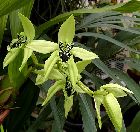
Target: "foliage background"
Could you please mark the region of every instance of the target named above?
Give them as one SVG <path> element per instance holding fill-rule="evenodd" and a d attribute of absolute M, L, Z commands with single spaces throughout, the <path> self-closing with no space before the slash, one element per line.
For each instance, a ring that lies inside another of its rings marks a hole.
<path fill-rule="evenodd" d="M 106 5 L 113 5 L 113 3 L 104 2 L 100 2 L 93 5 L 93 9 L 81 9 L 86 7 L 80 0 L 66 0 L 68 1 L 60 0 L 52 0 L 48 1 L 44 0 L 40 1 L 41 0 L 0 0 L 0 41 L 1 45 L 0 52 L 0 76 L 7 75 L 7 69 L 3 69 L 3 60 L 7 52 L 7 47 L 13 38 L 14 38 L 23 30 L 17 13 L 20 12 L 29 18 L 35 26 L 36 30 L 36 39 L 41 39 L 57 41 L 57 34 L 60 26 L 65 19 L 72 13 L 76 16 L 75 18 L 77 23 L 76 30 L 75 44 L 84 48 L 95 52 L 100 58 L 87 67 L 86 71 L 83 74 L 83 80 L 85 83 L 90 80 L 87 84 L 92 90 L 98 89 L 102 85 L 107 83 L 113 80 L 120 84 L 124 82 L 130 90 L 134 91 L 134 98 L 127 97 L 119 100 L 124 118 L 125 125 L 122 131 L 133 131 L 139 132 L 139 104 L 140 100 L 139 73 L 139 55 L 135 54 L 131 55 L 128 59 L 126 56 L 121 56 L 121 61 L 117 62 L 129 66 L 129 70 L 125 71 L 116 69 L 110 69 L 105 65 L 110 59 L 115 58 L 125 49 L 129 51 L 133 51 L 137 53 L 135 49 L 139 50 L 139 20 L 140 13 L 135 11 L 139 10 L 139 1 L 133 0 L 121 8 L 115 9 L 119 12 L 108 11 L 117 7 L 118 5 L 111 6 L 110 8 L 100 8 Z M 102 106 L 102 110 L 101 108 L 103 125 L 103 129 L 99 131 L 96 119 L 96 115 L 94 107 L 94 101 L 88 96 L 81 94 L 75 97 L 75 100 L 73 108 L 69 115 L 67 120 L 65 121 L 63 105 L 64 97 L 59 93 L 51 100 L 49 105 L 41 108 L 42 99 L 44 99 L 51 82 L 48 82 L 39 87 L 34 85 L 34 75 L 31 75 L 20 88 L 16 94 L 16 103 L 10 108 L 10 113 L 6 118 L 3 123 L 4 128 L 8 130 L 8 132 L 19 131 L 25 131 L 30 132 L 39 131 L 57 131 L 61 132 L 63 129 L 69 132 L 80 131 L 90 132 L 101 131 L 114 131 L 114 129 Z M 107 77 L 108 78 L 103 78 L 99 74 L 100 68 Z M 39 61 L 43 61 L 49 56 L 38 56 Z M 134 12 L 130 16 L 122 14 L 124 12 Z M 5 107 L 1 107 L 1 111 L 9 109 Z M 8 101 L 13 103 L 10 97 Z M 16 67 L 12 69 L 15 73 Z M 95 9 L 97 5 L 98 9 Z"/>

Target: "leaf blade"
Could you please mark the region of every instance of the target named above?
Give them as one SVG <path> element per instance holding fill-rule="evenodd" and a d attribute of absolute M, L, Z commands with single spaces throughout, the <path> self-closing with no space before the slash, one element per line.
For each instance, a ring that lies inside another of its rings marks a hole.
<path fill-rule="evenodd" d="M 63 82 L 61 81 L 56 81 L 54 85 L 50 87 L 48 91 L 47 96 L 42 105 L 42 106 L 48 103 L 48 101 L 52 98 L 55 93 L 64 87 Z"/>
<path fill-rule="evenodd" d="M 20 13 L 18 13 L 18 15 L 22 24 L 24 31 L 24 32 L 27 37 L 28 41 L 32 41 L 34 39 L 35 35 L 35 30 L 33 25 L 29 19 Z"/>
<path fill-rule="evenodd" d="M 72 43 L 75 33 L 75 22 L 74 17 L 72 14 L 61 26 L 59 30 L 58 37 L 58 42 L 61 42 L 65 44 L 66 42 L 66 44 L 71 43 Z"/>
<path fill-rule="evenodd" d="M 122 127 L 122 115 L 120 106 L 117 100 L 113 95 L 114 94 L 110 93 L 109 94 L 105 96 L 103 100 L 103 104 L 109 117 L 116 129 L 120 132 L 120 131 Z"/>
<path fill-rule="evenodd" d="M 88 51 L 82 48 L 77 47 L 73 47 L 70 52 L 75 56 L 83 60 L 91 60 L 97 58 L 99 57 L 94 53 Z"/>
<path fill-rule="evenodd" d="M 58 49 L 59 49 L 58 44 L 55 43 L 50 41 L 40 40 L 33 40 L 32 42 L 27 45 L 27 47 L 33 50 L 34 51 L 45 54 L 52 52 Z"/>

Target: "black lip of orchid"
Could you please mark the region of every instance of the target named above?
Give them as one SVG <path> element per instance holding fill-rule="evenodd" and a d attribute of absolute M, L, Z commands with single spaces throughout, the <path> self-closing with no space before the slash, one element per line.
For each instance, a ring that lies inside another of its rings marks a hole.
<path fill-rule="evenodd" d="M 70 50 L 73 48 L 74 44 L 66 44 L 66 46 L 61 42 L 59 42 L 59 46 L 60 52 L 59 50 L 59 55 L 62 60 L 62 62 L 67 62 L 71 55 Z"/>
<path fill-rule="evenodd" d="M 68 76 L 67 75 L 66 80 L 65 89 L 68 97 L 71 97 L 69 96 L 73 95 L 73 90 L 72 92 L 73 88 L 72 90 L 72 85 L 70 81 L 69 80 Z"/>
<path fill-rule="evenodd" d="M 27 40 L 27 37 L 23 35 L 17 34 L 17 41 L 13 42 L 11 42 L 10 46 L 11 50 L 13 48 L 18 48 L 25 44 L 26 44 Z"/>

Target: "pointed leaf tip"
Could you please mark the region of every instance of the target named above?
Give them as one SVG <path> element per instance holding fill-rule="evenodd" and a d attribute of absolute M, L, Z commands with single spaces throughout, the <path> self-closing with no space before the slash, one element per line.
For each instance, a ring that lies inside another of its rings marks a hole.
<path fill-rule="evenodd" d="M 75 33 L 75 22 L 74 17 L 72 14 L 61 26 L 59 30 L 58 37 L 58 41 L 64 43 L 68 44 L 66 43 L 72 43 Z"/>
<path fill-rule="evenodd" d="M 26 35 L 28 40 L 30 41 L 34 39 L 35 35 L 35 30 L 33 25 L 29 19 L 20 13 L 18 13 L 18 15 L 23 27 L 25 35 Z"/>

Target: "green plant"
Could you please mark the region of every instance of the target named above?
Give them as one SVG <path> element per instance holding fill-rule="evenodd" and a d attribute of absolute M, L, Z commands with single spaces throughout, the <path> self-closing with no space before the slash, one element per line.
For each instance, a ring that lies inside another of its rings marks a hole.
<path fill-rule="evenodd" d="M 131 12 L 139 10 L 139 1 L 134 0 L 125 4 L 121 4 L 113 6 L 107 6 L 102 8 L 90 9 L 80 9 L 62 14 L 57 16 L 60 12 L 64 12 L 65 4 L 63 0 L 59 4 L 53 14 L 49 14 L 45 7 L 41 16 L 37 17 L 38 22 L 34 22 L 35 18 L 32 15 L 31 19 L 35 25 L 35 31 L 30 21 L 25 17 L 29 17 L 33 6 L 34 0 L 30 0 L 30 4 L 25 0 L 23 0 L 20 4 L 18 0 L 1 0 L 0 7 L 4 10 L 0 10 L 0 31 L 1 29 L 0 40 L 2 43 L 1 65 L 3 60 L 2 59 L 5 53 L 3 49 L 9 42 L 5 43 L 7 39 L 7 32 L 10 38 L 10 31 L 13 39 L 14 39 L 8 47 L 8 53 L 4 62 L 5 69 L 0 71 L 1 75 L 5 74 L 0 82 L 0 98 L 2 98 L 1 111 L 11 111 L 2 125 L 10 132 L 15 130 L 32 131 L 36 131 L 52 127 L 51 131 L 63 131 L 63 129 L 71 129 L 74 131 L 73 124 L 68 122 L 72 119 L 77 121 L 77 115 L 79 116 L 79 110 L 80 108 L 83 123 L 79 125 L 83 126 L 85 132 L 89 131 L 92 132 L 97 131 L 98 127 L 95 118 L 98 117 L 99 127 L 101 127 L 101 118 L 102 116 L 103 127 L 113 126 L 109 122 L 108 117 L 104 114 L 100 116 L 100 106 L 102 113 L 104 113 L 103 104 L 107 112 L 115 127 L 119 129 L 121 128 L 122 115 L 120 115 L 116 122 L 115 114 L 113 116 L 114 107 L 109 100 L 111 98 L 118 108 L 115 113 L 120 111 L 120 107 L 117 101 L 118 100 L 122 109 L 122 114 L 124 114 L 126 110 L 140 102 L 140 92 L 139 85 L 134 82 L 127 74 L 121 71 L 109 69 L 102 61 L 106 62 L 109 59 L 113 57 L 125 48 L 135 53 L 139 53 L 139 51 L 133 49 L 133 44 L 139 41 L 139 30 L 132 27 L 124 27 L 125 22 L 121 20 L 128 20 L 133 21 L 134 25 L 139 25 L 139 13 L 133 17 L 124 16 L 122 13 L 115 12 L 114 10 L 121 12 Z M 127 58 L 122 62 L 139 69 L 139 59 L 135 60 L 131 58 Z M 102 79 L 95 74 L 98 68 L 100 69 L 109 76 L 107 79 Z M 66 28 L 59 28 L 60 23 L 69 17 L 72 16 L 66 21 L 70 20 L 73 24 L 69 24 Z M 126 96 L 127 89 L 122 90 L 124 83 L 134 94 L 130 94 L 132 99 L 128 96 L 122 99 L 117 97 Z M 41 17 L 48 19 L 53 16 L 53 18 L 41 25 L 38 19 Z M 35 106 L 38 111 L 38 118 L 31 114 Z M 73 26 L 72 30 L 73 34 L 68 33 L 68 36 L 64 33 L 71 30 L 66 30 L 70 25 Z M 84 82 L 89 78 L 92 82 L 94 88 Z M 60 34 L 58 38 L 58 44 L 50 41 L 57 41 L 57 36 L 55 33 L 59 30 Z M 90 57 L 83 55 L 75 49 L 81 49 L 79 50 L 87 53 Z M 77 16 L 81 15 L 83 17 L 76 17 L 76 30 L 73 15 Z M 113 79 L 117 84 L 108 84 Z M 46 8 L 52 10 L 54 10 L 53 5 Z M 4 28 L 7 27 L 6 33 L 3 38 Z M 39 89 L 41 93 L 46 94 L 45 96 L 39 95 Z M 121 131 L 125 131 L 125 127 L 124 123 Z M 44 106 L 41 105 L 45 99 Z M 94 114 L 94 103 L 96 111 Z M 64 92 L 65 99 L 62 97 Z M 63 4 L 62 11 L 61 8 L 61 4 Z M 84 13 L 93 13 L 89 15 Z M 37 76 L 36 81 L 33 79 Z M 40 85 L 36 86 L 35 87 L 35 83 Z M 8 26 L 10 22 L 10 30 Z M 32 40 L 36 38 L 40 40 Z M 65 42 L 66 38 L 70 38 Z M 63 117 L 67 115 L 67 119 Z M 81 115 L 79 121 L 81 123 Z M 134 10 L 133 6 L 137 7 Z M 62 42 L 59 42 L 60 37 Z M 1 113 L 0 117 L 4 116 Z M 7 1 L 11 2 L 9 5 Z M 23 14 L 23 15 L 17 13 L 19 12 Z M 31 79 L 35 82 L 33 83 L 30 79 Z M 55 63 L 54 66 L 51 62 Z M 68 46 L 71 49 L 67 49 Z M 73 39 L 75 33 L 75 38 Z"/>
<path fill-rule="evenodd" d="M 97 55 L 82 48 L 74 47 L 73 42 L 72 43 L 74 37 L 75 31 L 75 22 L 72 14 L 62 25 L 59 31 L 58 36 L 58 44 L 49 41 L 41 40 L 33 40 L 35 35 L 35 31 L 32 24 L 27 18 L 20 14 L 19 15 L 20 19 L 24 28 L 24 32 L 19 34 L 17 39 L 14 39 L 8 48 L 9 52 L 5 58 L 3 64 L 5 68 L 8 65 L 13 63 L 13 62 L 23 49 L 24 55 L 20 68 L 19 66 L 19 70 L 21 73 L 26 64 L 27 66 L 27 61 L 31 56 L 36 65 L 45 67 L 43 69 L 39 70 L 33 67 L 28 69 L 34 69 L 31 71 L 37 73 L 36 85 L 42 84 L 49 79 L 55 80 L 55 84 L 50 87 L 47 94 L 47 98 L 45 100 L 42 105 L 45 105 L 54 95 L 57 91 L 62 90 L 64 94 L 65 98 L 64 104 L 65 112 L 65 116 L 66 118 L 73 104 L 73 98 L 75 91 L 77 94 L 81 93 L 85 93 L 89 95 L 94 98 L 96 111 L 97 111 L 97 115 L 100 129 L 102 124 L 100 114 L 100 105 L 103 104 L 107 112 L 117 131 L 120 131 L 122 127 L 122 116 L 120 107 L 118 102 L 116 98 L 126 96 L 125 92 L 132 93 L 131 91 L 117 84 L 108 84 L 101 86 L 99 90 L 95 91 L 91 90 L 83 84 L 80 80 L 82 77 L 80 74 L 91 61 L 99 57 Z M 49 58 L 45 62 L 45 64 L 39 64 L 37 59 L 33 51 L 45 54 L 52 52 Z M 74 56 L 79 58 L 83 61 L 77 61 L 75 64 Z M 14 78 L 15 74 L 10 77 Z M 24 72 L 24 76 L 26 76 L 25 74 Z M 10 68 L 9 71 L 10 73 Z M 14 81 L 13 84 L 14 86 Z"/>

